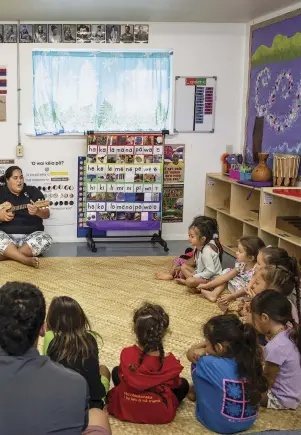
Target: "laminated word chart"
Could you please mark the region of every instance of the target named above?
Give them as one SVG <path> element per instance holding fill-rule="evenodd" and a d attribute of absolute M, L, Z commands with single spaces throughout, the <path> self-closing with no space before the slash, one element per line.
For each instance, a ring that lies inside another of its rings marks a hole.
<path fill-rule="evenodd" d="M 86 168 L 85 172 L 86 180 L 86 220 L 91 226 L 100 230 L 157 230 L 161 228 L 161 209 L 162 197 L 164 140 L 162 135 L 140 135 L 136 136 L 93 134 L 89 134 L 87 144 Z"/>

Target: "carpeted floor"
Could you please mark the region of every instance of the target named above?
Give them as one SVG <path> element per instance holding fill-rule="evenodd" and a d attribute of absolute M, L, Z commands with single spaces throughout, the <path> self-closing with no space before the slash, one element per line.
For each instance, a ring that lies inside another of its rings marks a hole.
<path fill-rule="evenodd" d="M 171 262 L 172 258 L 160 257 L 105 257 L 103 258 L 42 258 L 40 269 L 36 270 L 11 262 L 0 262 L 0 284 L 14 280 L 20 280 L 34 283 L 40 287 L 49 303 L 52 297 L 58 295 L 68 295 L 76 298 L 83 307 L 92 323 L 95 330 L 101 334 L 104 343 L 101 349 L 101 363 L 105 364 L 111 369 L 119 363 L 119 355 L 122 348 L 134 344 L 135 338 L 132 332 L 132 320 L 133 310 L 145 301 L 155 302 L 162 305 L 170 315 L 170 327 L 171 333 L 166 336 L 165 349 L 174 353 L 185 367 L 183 375 L 190 379 L 188 362 L 185 356 L 187 348 L 201 338 L 201 326 L 211 316 L 220 312 L 214 305 L 195 296 L 188 295 L 184 287 L 178 285 L 174 282 L 163 282 L 154 280 L 154 273 L 159 270 L 165 270 Z M 199 424 L 194 416 L 194 404 L 186 400 L 178 411 L 175 421 L 165 426 L 146 426 L 123 423 L 111 418 L 113 435 L 157 434 L 188 435 L 207 435 L 211 433 Z M 250 432 L 269 430 L 289 430 L 301 428 L 301 406 L 297 412 L 261 410 L 259 420 Z"/>

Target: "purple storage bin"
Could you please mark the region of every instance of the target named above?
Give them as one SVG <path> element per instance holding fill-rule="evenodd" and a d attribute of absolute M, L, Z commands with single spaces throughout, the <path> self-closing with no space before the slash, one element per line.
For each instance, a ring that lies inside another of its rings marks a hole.
<path fill-rule="evenodd" d="M 241 174 L 239 170 L 235 169 L 230 169 L 229 173 L 229 177 L 233 179 L 240 180 L 240 174 Z"/>

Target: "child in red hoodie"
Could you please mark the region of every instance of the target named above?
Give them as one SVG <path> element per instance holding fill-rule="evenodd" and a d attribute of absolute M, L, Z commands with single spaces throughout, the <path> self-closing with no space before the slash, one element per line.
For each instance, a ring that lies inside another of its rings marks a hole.
<path fill-rule="evenodd" d="M 119 419 L 136 423 L 155 424 L 163 424 L 171 422 L 174 418 L 179 404 L 187 395 L 189 388 L 187 380 L 179 376 L 184 368 L 171 352 L 165 355 L 162 342 L 169 325 L 169 316 L 161 306 L 146 303 L 134 313 L 134 331 L 137 337 L 137 345 L 123 349 L 120 358 L 120 366 L 113 369 L 112 376 L 115 387 L 110 391 L 109 396 L 108 412 Z"/>

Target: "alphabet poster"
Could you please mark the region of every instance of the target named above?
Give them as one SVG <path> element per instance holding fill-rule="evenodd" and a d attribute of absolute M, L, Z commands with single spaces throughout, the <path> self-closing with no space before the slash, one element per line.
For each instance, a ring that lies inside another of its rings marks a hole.
<path fill-rule="evenodd" d="M 87 153 L 85 173 L 86 181 L 86 219 L 90 226 L 99 230 L 159 230 L 161 226 L 161 206 L 162 198 L 164 137 L 160 134 L 129 136 L 122 134 L 107 135 L 101 134 L 89 134 L 87 142 Z"/>

